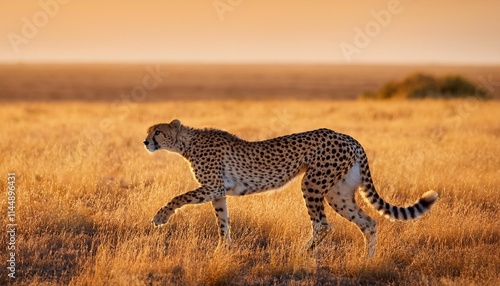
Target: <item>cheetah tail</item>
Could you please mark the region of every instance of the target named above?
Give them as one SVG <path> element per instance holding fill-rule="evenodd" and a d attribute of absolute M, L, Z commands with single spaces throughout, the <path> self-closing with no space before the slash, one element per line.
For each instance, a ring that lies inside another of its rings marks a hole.
<path fill-rule="evenodd" d="M 388 203 L 381 198 L 378 194 L 373 186 L 373 184 L 370 179 L 370 182 L 363 184 L 362 192 L 361 193 L 366 202 L 372 205 L 382 215 L 392 220 L 410 220 L 415 219 L 420 217 L 429 211 L 432 206 L 437 202 L 438 198 L 438 193 L 434 191 L 429 191 L 423 194 L 421 198 L 414 203 L 413 205 L 405 207 L 400 207 L 394 206 Z"/>

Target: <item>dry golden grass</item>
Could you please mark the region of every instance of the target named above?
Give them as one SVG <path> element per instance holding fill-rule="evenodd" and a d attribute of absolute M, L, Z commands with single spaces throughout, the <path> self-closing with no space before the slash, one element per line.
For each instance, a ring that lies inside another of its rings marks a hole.
<path fill-rule="evenodd" d="M 354 284 L 419 285 L 500 285 L 500 200 L 499 185 L 500 147 L 499 102 L 445 101 L 356 102 L 352 101 L 227 101 L 188 101 L 137 104 L 126 107 L 109 103 L 5 103 L 2 107 L 0 132 L 2 156 L 0 187 L 5 191 L 7 171 L 15 172 L 17 179 L 18 249 L 17 282 L 27 285 L 346 285 Z M 148 153 L 143 146 L 146 128 L 153 123 L 169 121 L 177 117 L 185 124 L 198 127 L 210 126 L 227 130 L 247 140 L 260 140 L 280 135 L 325 127 L 352 135 L 362 143 L 368 154 L 375 183 L 379 192 L 386 200 L 399 205 L 410 204 L 428 189 L 439 191 L 440 200 L 429 214 L 415 222 L 390 222 L 379 216 L 368 205 L 363 207 L 379 221 L 378 253 L 372 262 L 363 258 L 363 239 L 357 229 L 328 208 L 327 216 L 335 229 L 314 254 L 301 251 L 311 232 L 307 212 L 302 200 L 299 181 L 292 182 L 280 191 L 242 197 L 232 197 L 228 200 L 233 236 L 233 246 L 214 253 L 217 240 L 215 217 L 209 203 L 179 209 L 164 228 L 153 228 L 149 223 L 156 211 L 172 197 L 196 187 L 185 160 L 167 152 Z M 0 237 L 3 261 L 7 239 L 4 232 Z M 8 283 L 7 270 L 2 266 L 0 284 Z M 0 209 L 6 213 L 7 201 L 5 196 L 0 202 Z"/>

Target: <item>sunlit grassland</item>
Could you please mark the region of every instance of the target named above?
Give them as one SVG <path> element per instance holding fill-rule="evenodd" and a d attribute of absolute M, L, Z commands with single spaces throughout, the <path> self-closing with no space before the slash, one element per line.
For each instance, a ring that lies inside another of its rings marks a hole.
<path fill-rule="evenodd" d="M 185 101 L 136 104 L 86 103 L 4 103 L 0 116 L 0 145 L 2 157 L 0 187 L 6 191 L 7 172 L 15 172 L 17 181 L 17 281 L 24 284 L 121 285 L 218 285 L 223 284 L 290 285 L 346 284 L 443 285 L 498 285 L 500 269 L 500 172 L 500 103 L 496 101 L 453 101 Z M 281 135 L 324 127 L 348 134 L 359 140 L 368 154 L 375 184 L 382 197 L 396 205 L 412 204 L 423 192 L 433 189 L 439 193 L 440 200 L 428 215 L 414 222 L 391 222 L 381 217 L 369 206 L 363 203 L 363 208 L 378 221 L 379 239 L 377 256 L 371 261 L 365 260 L 362 236 L 357 228 L 327 208 L 328 219 L 335 228 L 315 253 L 300 250 L 311 234 L 309 220 L 300 189 L 300 179 L 278 191 L 242 197 L 230 197 L 228 201 L 231 220 L 233 243 L 230 248 L 214 252 L 217 242 L 217 228 L 211 204 L 187 206 L 179 210 L 163 228 L 152 228 L 150 221 L 156 211 L 175 195 L 191 190 L 197 186 L 185 161 L 179 156 L 163 151 L 150 154 L 142 147 L 147 127 L 157 122 L 170 122 L 174 117 L 193 127 L 218 127 L 248 140 L 261 140 Z M 7 235 L 0 235 L 3 262 L 6 255 Z M 6 214 L 7 200 L 5 195 L 0 202 L 0 209 Z M 2 266 L 0 284 L 7 282 L 6 269 Z"/>

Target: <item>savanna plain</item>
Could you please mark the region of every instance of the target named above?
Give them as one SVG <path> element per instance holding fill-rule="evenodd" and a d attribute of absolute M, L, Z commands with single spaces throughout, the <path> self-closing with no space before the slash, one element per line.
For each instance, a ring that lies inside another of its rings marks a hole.
<path fill-rule="evenodd" d="M 459 100 L 398 100 L 390 101 L 311 99 L 232 99 L 228 97 L 208 100 L 198 99 L 155 100 L 138 102 L 118 100 L 3 100 L 0 114 L 1 188 L 7 190 L 7 174 L 12 171 L 16 177 L 16 279 L 9 279 L 6 268 L 8 236 L 5 230 L 0 236 L 2 261 L 0 284 L 15 282 L 28 285 L 500 285 L 500 195 L 498 191 L 500 159 L 500 102 L 495 99 L 485 101 L 472 98 Z M 262 140 L 282 135 L 325 127 L 353 136 L 365 147 L 376 189 L 386 201 L 398 205 L 409 205 L 428 189 L 438 191 L 440 199 L 431 211 L 421 219 L 410 222 L 390 222 L 356 196 L 363 208 L 378 221 L 378 248 L 374 260 L 365 259 L 363 236 L 356 227 L 326 207 L 328 220 L 334 229 L 314 252 L 301 250 L 311 235 L 311 227 L 300 189 L 300 178 L 279 190 L 241 197 L 228 197 L 228 204 L 233 242 L 229 248 L 216 249 L 218 233 L 214 212 L 210 204 L 189 205 L 179 209 L 164 227 L 155 228 L 149 223 L 158 209 L 175 196 L 197 187 L 187 164 L 180 156 L 164 151 L 148 154 L 142 143 L 151 124 L 171 121 L 175 117 L 188 126 L 221 128 L 247 140 Z M 3 224 L 7 225 L 8 200 L 4 194 L 0 207 Z"/>

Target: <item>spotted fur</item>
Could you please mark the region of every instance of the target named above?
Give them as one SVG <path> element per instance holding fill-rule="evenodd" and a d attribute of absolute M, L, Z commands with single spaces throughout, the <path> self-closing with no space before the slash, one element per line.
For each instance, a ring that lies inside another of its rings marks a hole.
<path fill-rule="evenodd" d="M 406 207 L 398 207 L 390 204 L 381 198 L 375 189 L 371 176 L 366 155 L 361 145 L 352 137 L 327 129 L 322 129 L 289 135 L 263 141 L 249 142 L 223 131 L 215 129 L 197 129 L 184 126 L 177 119 L 168 124 L 158 124 L 150 127 L 144 144 L 150 152 L 163 149 L 178 153 L 189 161 L 195 177 L 200 184 L 199 188 L 175 197 L 159 210 L 152 221 L 156 226 L 164 224 L 175 211 L 184 205 L 211 202 L 214 208 L 220 229 L 219 244 L 230 243 L 229 222 L 226 200 L 226 195 L 239 196 L 257 193 L 281 187 L 298 175 L 304 173 L 301 186 L 304 200 L 312 223 L 313 235 L 306 247 L 313 249 L 325 236 L 331 228 L 326 218 L 324 210 L 324 201 L 343 217 L 357 225 L 365 237 L 368 254 L 371 258 L 375 253 L 376 245 L 376 222 L 359 207 L 355 200 L 354 194 L 359 188 L 364 199 L 383 215 L 391 219 L 402 220 L 416 219 L 428 211 L 438 198 L 437 192 L 431 191 L 427 192 L 413 205 Z"/>

